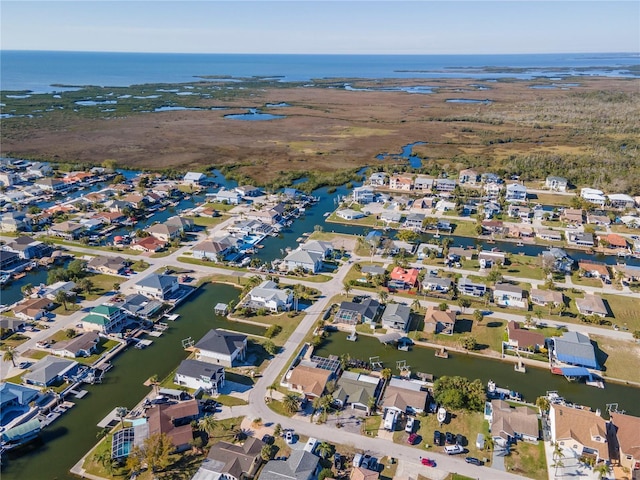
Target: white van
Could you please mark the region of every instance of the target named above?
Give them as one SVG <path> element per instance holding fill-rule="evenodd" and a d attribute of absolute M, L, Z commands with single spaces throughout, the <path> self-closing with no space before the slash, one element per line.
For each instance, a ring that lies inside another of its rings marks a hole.
<path fill-rule="evenodd" d="M 457 444 L 455 445 L 444 446 L 444 452 L 448 454 L 449 455 L 453 455 L 463 453 L 464 450 L 462 446 L 461 446 Z"/>
<path fill-rule="evenodd" d="M 353 459 L 352 466 L 355 467 L 360 467 L 361 463 L 362 463 L 363 455 L 360 453 L 356 453 Z"/>
<path fill-rule="evenodd" d="M 318 443 L 318 440 L 312 437 L 310 437 L 307 442 L 304 448 L 304 450 L 308 452 L 313 453 Z"/>

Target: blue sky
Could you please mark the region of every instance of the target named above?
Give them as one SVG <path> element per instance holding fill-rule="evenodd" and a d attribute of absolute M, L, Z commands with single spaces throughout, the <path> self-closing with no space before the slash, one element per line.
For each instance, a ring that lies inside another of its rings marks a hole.
<path fill-rule="evenodd" d="M 5 50 L 61 50 L 206 53 L 317 53 L 356 54 L 466 54 L 593 52 L 640 52 L 640 2 L 635 0 L 613 1 L 456 1 L 305 1 L 151 1 L 1 1 L 1 48 Z"/>

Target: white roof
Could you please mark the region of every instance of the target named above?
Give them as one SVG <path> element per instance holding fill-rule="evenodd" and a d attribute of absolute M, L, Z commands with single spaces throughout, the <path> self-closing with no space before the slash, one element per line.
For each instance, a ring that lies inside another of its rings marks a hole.
<path fill-rule="evenodd" d="M 207 177 L 203 173 L 197 172 L 187 172 L 184 177 L 184 180 L 201 180 Z"/>
<path fill-rule="evenodd" d="M 622 201 L 634 203 L 634 198 L 626 194 L 611 194 L 609 195 L 608 196 L 609 200 L 614 201 Z"/>

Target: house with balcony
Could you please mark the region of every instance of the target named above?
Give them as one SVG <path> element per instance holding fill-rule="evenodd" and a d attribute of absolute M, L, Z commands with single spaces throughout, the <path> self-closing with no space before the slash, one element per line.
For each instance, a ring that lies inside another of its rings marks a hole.
<path fill-rule="evenodd" d="M 439 178 L 434 181 L 436 191 L 440 193 L 451 193 L 456 188 L 457 184 L 456 180 L 451 179 L 447 178 Z"/>
<path fill-rule="evenodd" d="M 593 247 L 595 244 L 595 242 L 593 234 L 589 232 L 568 232 L 567 237 L 567 242 L 572 245 L 586 247 Z"/>
<path fill-rule="evenodd" d="M 603 207 L 606 203 L 607 199 L 603 192 L 599 190 L 591 188 L 582 188 L 580 195 L 583 199 L 593 204 Z"/>
<path fill-rule="evenodd" d="M 128 320 L 128 314 L 122 309 L 116 306 L 103 304 L 96 306 L 91 310 L 89 315 L 85 316 L 82 320 L 83 329 L 86 331 L 95 331 L 99 333 L 107 334 L 119 332 L 126 324 Z"/>
<path fill-rule="evenodd" d="M 369 177 L 369 181 L 370 185 L 375 186 L 384 186 L 387 182 L 387 174 L 383 172 L 375 172 Z"/>
<path fill-rule="evenodd" d="M 409 191 L 413 190 L 413 181 L 412 177 L 395 175 L 390 177 L 389 184 L 389 188 L 392 190 L 405 191 Z"/>
<path fill-rule="evenodd" d="M 466 277 L 463 277 L 458 280 L 458 292 L 462 295 L 466 295 L 476 297 L 483 297 L 488 289 L 486 285 L 479 283 L 473 282 Z"/>
<path fill-rule="evenodd" d="M 242 200 L 242 195 L 234 190 L 226 190 L 225 188 L 221 188 L 215 195 L 215 201 L 217 202 L 234 205 L 239 205 Z"/>
<path fill-rule="evenodd" d="M 611 194 L 607 196 L 611 208 L 622 210 L 633 208 L 635 204 L 634 198 L 629 195 L 625 194 Z"/>
<path fill-rule="evenodd" d="M 450 310 L 442 311 L 438 308 L 429 305 L 425 313 L 424 322 L 424 327 L 423 331 L 426 333 L 435 334 L 440 334 L 453 335 L 455 329 L 456 319 L 456 313 Z"/>
<path fill-rule="evenodd" d="M 41 178 L 35 181 L 34 184 L 41 188 L 44 192 L 59 193 L 63 192 L 69 189 L 70 185 L 60 180 L 50 177 L 45 178 Z"/>
<path fill-rule="evenodd" d="M 77 240 L 85 231 L 86 227 L 80 223 L 72 221 L 64 221 L 60 223 L 55 223 L 50 226 L 48 232 L 50 235 L 60 237 L 66 240 Z"/>
<path fill-rule="evenodd" d="M 470 169 L 464 169 L 459 172 L 459 176 L 458 180 L 460 184 L 464 184 L 475 185 L 479 182 L 480 176 L 476 170 Z"/>
<path fill-rule="evenodd" d="M 32 237 L 26 236 L 20 236 L 12 240 L 7 240 L 6 244 L 1 247 L 4 250 L 11 252 L 17 253 L 20 258 L 27 260 L 38 259 L 50 255 L 52 251 L 52 247 L 40 241 L 36 240 Z"/>
<path fill-rule="evenodd" d="M 493 293 L 493 297 L 494 303 L 500 306 L 528 309 L 528 303 L 526 299 L 526 292 L 520 287 L 506 283 L 498 283 L 494 286 Z"/>
<path fill-rule="evenodd" d="M 498 199 L 500 195 L 502 190 L 504 189 L 504 185 L 500 183 L 493 182 L 489 182 L 484 184 L 483 188 L 485 195 L 486 200 L 492 200 L 494 201 Z"/>
<path fill-rule="evenodd" d="M 373 187 L 365 185 L 363 186 L 353 188 L 352 195 L 353 201 L 362 205 L 368 204 L 374 201 L 375 194 Z"/>
<path fill-rule="evenodd" d="M 545 187 L 553 191 L 561 192 L 565 192 L 568 186 L 568 182 L 566 178 L 561 177 L 557 176 L 547 176 L 545 182 Z"/>
<path fill-rule="evenodd" d="M 288 272 L 299 269 L 315 274 L 322 270 L 323 264 L 323 257 L 321 253 L 304 250 L 299 248 L 299 249 L 292 251 L 284 258 L 283 263 Z"/>
<path fill-rule="evenodd" d="M 206 179 L 206 175 L 200 172 L 187 172 L 183 178 L 183 184 L 188 185 L 194 186 L 198 186 L 204 183 Z"/>
<path fill-rule="evenodd" d="M 174 225 L 167 225 L 166 223 L 150 225 L 144 230 L 150 234 L 150 235 L 159 240 L 165 242 L 169 242 L 177 238 L 179 238 L 181 233 L 180 228 Z"/>
<path fill-rule="evenodd" d="M 588 457 L 592 458 L 596 464 L 602 461 L 608 462 L 610 460 L 608 439 L 608 422 L 598 414 L 587 410 L 574 408 L 558 404 L 551 404 L 549 414 L 549 421 L 551 432 L 551 441 L 556 444 L 564 450 L 570 450 L 565 455 L 573 458 Z"/>
<path fill-rule="evenodd" d="M 413 230 L 418 232 L 422 230 L 422 226 L 425 218 L 425 214 L 412 212 L 406 215 L 405 220 L 403 224 L 403 228 Z"/>
<path fill-rule="evenodd" d="M 202 260 L 219 261 L 228 255 L 236 251 L 237 242 L 235 238 L 227 236 L 223 237 L 205 239 L 194 246 L 192 250 L 193 254 L 193 257 Z"/>
<path fill-rule="evenodd" d="M 506 192 L 505 201 L 510 202 L 526 202 L 527 194 L 527 190 L 525 186 L 517 183 L 513 183 L 506 186 Z"/>
<path fill-rule="evenodd" d="M 429 193 L 432 191 L 434 183 L 434 179 L 429 177 L 422 176 L 418 176 L 414 181 L 414 191 L 419 192 L 425 193 Z"/>
<path fill-rule="evenodd" d="M 640 472 L 640 417 L 612 411 L 610 413 L 610 423 L 616 439 L 618 447 L 619 461 L 621 466 L 628 469 L 632 472 L 632 476 Z"/>
<path fill-rule="evenodd" d="M 242 334 L 220 330 L 212 329 L 199 340 L 194 346 L 196 350 L 195 359 L 205 362 L 230 367 L 236 366 L 245 361 L 247 345 L 247 336 Z"/>
<path fill-rule="evenodd" d="M 293 304 L 293 291 L 289 289 L 280 289 L 276 283 L 269 280 L 264 280 L 259 286 L 255 287 L 249 292 L 246 304 L 255 311 L 264 308 L 275 313 L 280 311 L 289 310 Z"/>
<path fill-rule="evenodd" d="M 572 331 L 563 333 L 562 337 L 551 337 L 552 354 L 554 358 L 563 363 L 579 367 L 599 369 L 594 347 L 587 336 L 577 332 Z"/>
<path fill-rule="evenodd" d="M 391 329 L 403 332 L 407 332 L 410 326 L 411 314 L 411 310 L 409 306 L 399 303 L 390 303 L 386 305 L 381 317 L 381 321 L 383 328 Z"/>
<path fill-rule="evenodd" d="M 174 383 L 190 389 L 197 390 L 201 389 L 209 395 L 215 395 L 219 394 L 221 389 L 224 385 L 225 377 L 225 371 L 223 366 L 197 360 L 189 359 L 185 359 L 180 364 L 174 376 Z"/>
<path fill-rule="evenodd" d="M 513 321 L 509 321 L 507 325 L 507 332 L 508 338 L 507 343 L 509 346 L 517 351 L 524 352 L 531 352 L 538 351 L 540 348 L 545 346 L 545 336 L 530 329 L 523 329 L 518 322 Z"/>

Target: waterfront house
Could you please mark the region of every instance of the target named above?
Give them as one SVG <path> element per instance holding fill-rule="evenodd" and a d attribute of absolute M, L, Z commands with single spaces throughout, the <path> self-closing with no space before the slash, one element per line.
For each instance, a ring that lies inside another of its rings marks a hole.
<path fill-rule="evenodd" d="M 380 393 L 381 385 L 380 378 L 368 375 L 345 371 L 336 382 L 336 389 L 332 394 L 335 403 L 342 408 L 349 406 L 353 409 L 362 411 L 370 414 L 370 402 L 377 399 Z"/>
<path fill-rule="evenodd" d="M 395 410 L 401 413 L 416 414 L 423 412 L 425 408 L 428 396 L 428 392 L 424 390 L 421 382 L 396 378 L 391 378 L 385 390 L 384 395 L 380 403 L 381 408 Z"/>
<path fill-rule="evenodd" d="M 598 206 L 603 207 L 607 200 L 603 192 L 600 190 L 589 188 L 582 188 L 580 195 L 583 199 Z"/>
<path fill-rule="evenodd" d="M 262 449 L 265 445 L 262 441 L 254 437 L 249 437 L 241 444 L 235 444 L 223 441 L 220 441 L 211 446 L 207 458 L 203 461 L 198 470 L 191 480 L 241 480 L 250 479 L 254 477 L 262 461 L 261 453 Z"/>
<path fill-rule="evenodd" d="M 506 255 L 505 252 L 495 251 L 481 251 L 478 255 L 478 260 L 481 268 L 491 268 L 495 265 L 501 266 L 505 264 Z"/>
<path fill-rule="evenodd" d="M 385 208 L 380 215 L 380 219 L 387 224 L 394 223 L 399 223 L 402 219 L 403 215 L 402 212 L 391 208 Z"/>
<path fill-rule="evenodd" d="M 41 258 L 50 255 L 52 251 L 52 247 L 40 241 L 36 240 L 32 237 L 24 236 L 20 236 L 12 240 L 8 240 L 6 244 L 1 247 L 4 250 L 15 253 L 22 259 L 28 260 Z"/>
<path fill-rule="evenodd" d="M 323 257 L 321 253 L 314 252 L 301 249 L 297 249 L 287 254 L 283 261 L 283 263 L 287 271 L 292 271 L 300 268 L 306 272 L 309 272 L 314 274 L 322 270 L 323 262 Z"/>
<path fill-rule="evenodd" d="M 611 194 L 607 196 L 609 201 L 610 207 L 616 209 L 623 210 L 633 208 L 635 204 L 634 198 L 626 194 Z"/>
<path fill-rule="evenodd" d="M 108 256 L 95 256 L 87 264 L 88 269 L 96 272 L 111 275 L 121 275 L 127 269 L 129 262 L 123 258 L 118 256 L 114 257 Z"/>
<path fill-rule="evenodd" d="M 61 290 L 68 294 L 72 292 L 76 287 L 76 283 L 72 281 L 59 281 L 44 287 L 38 290 L 37 293 L 38 296 L 46 298 L 52 301 L 55 301 L 56 296 Z"/>
<path fill-rule="evenodd" d="M 482 220 L 481 225 L 483 234 L 500 235 L 505 233 L 506 231 L 504 224 L 501 220 Z"/>
<path fill-rule="evenodd" d="M 414 288 L 417 286 L 418 282 L 419 271 L 415 268 L 405 269 L 399 266 L 394 267 L 389 276 L 389 280 L 387 283 L 388 288 L 396 290 L 406 290 Z"/>
<path fill-rule="evenodd" d="M 509 321 L 507 325 L 508 345 L 518 351 L 528 352 L 531 351 L 538 351 L 540 348 L 545 346 L 545 336 L 532 330 L 521 328 L 519 323 L 514 321 Z"/>
<path fill-rule="evenodd" d="M 345 301 L 340 304 L 339 308 L 334 317 L 334 322 L 355 325 L 359 323 L 376 323 L 380 314 L 381 306 L 379 302 L 371 298 L 366 298 L 359 303 Z"/>
<path fill-rule="evenodd" d="M 438 213 L 444 213 L 449 211 L 453 211 L 456 207 L 456 203 L 452 201 L 443 199 L 440 200 L 436 202 L 435 208 Z"/>
<path fill-rule="evenodd" d="M 450 335 L 454 334 L 456 319 L 456 313 L 450 310 L 442 311 L 435 307 L 429 306 L 425 312 L 424 323 L 424 332 L 438 334 L 440 333 Z"/>
<path fill-rule="evenodd" d="M 370 185 L 375 186 L 383 186 L 386 184 L 387 180 L 387 174 L 383 172 L 375 172 L 369 177 L 369 181 Z"/>
<path fill-rule="evenodd" d="M 180 364 L 177 369 L 173 380 L 175 384 L 195 390 L 201 389 L 209 395 L 217 395 L 224 385 L 225 377 L 225 371 L 223 366 L 197 360 L 189 359 L 185 359 Z"/>
<path fill-rule="evenodd" d="M 570 450 L 570 457 L 575 458 L 585 457 L 594 459 L 596 464 L 601 461 L 609 461 L 609 447 L 607 439 L 608 424 L 599 414 L 590 411 L 557 404 L 551 404 L 549 414 L 549 420 L 551 432 L 551 441 L 557 444 L 564 450 Z"/>
<path fill-rule="evenodd" d="M 323 396 L 327 382 L 333 378 L 333 371 L 304 364 L 299 364 L 286 374 L 285 381 L 287 388 L 301 394 L 307 399 L 313 399 Z"/>
<path fill-rule="evenodd" d="M 547 176 L 545 182 L 545 187 L 553 191 L 561 192 L 565 192 L 567 190 L 568 182 L 566 178 L 555 176 Z"/>
<path fill-rule="evenodd" d="M 373 187 L 364 185 L 366 186 L 362 186 L 354 188 L 352 194 L 353 201 L 362 205 L 368 204 L 374 201 L 374 191 Z"/>
<path fill-rule="evenodd" d="M 362 218 L 365 216 L 362 212 L 351 209 L 342 209 L 335 212 L 336 216 L 337 216 L 345 220 L 353 220 L 357 219 Z"/>
<path fill-rule="evenodd" d="M 25 264 L 20 258 L 18 254 L 10 251 L 0 250 L 0 271 L 5 272 L 15 269 Z"/>
<path fill-rule="evenodd" d="M 549 229 L 540 229 L 537 233 L 538 238 L 549 241 L 562 241 L 563 237 L 562 233 L 563 232 Z"/>
<path fill-rule="evenodd" d="M 130 315 L 141 318 L 146 319 L 150 317 L 164 306 L 161 301 L 151 299 L 139 294 L 130 294 L 125 297 L 124 302 L 120 304 L 120 308 Z"/>
<path fill-rule="evenodd" d="M 381 317 L 381 321 L 383 328 L 398 330 L 402 332 L 407 332 L 410 326 L 411 314 L 411 310 L 409 306 L 398 303 L 389 303 L 385 308 Z"/>
<path fill-rule="evenodd" d="M 40 391 L 30 387 L 9 382 L 0 382 L 0 425 L 6 426 L 11 421 L 29 412 L 30 408 L 29 404 L 33 401 L 37 401 L 40 396 Z"/>
<path fill-rule="evenodd" d="M 623 284 L 628 284 L 634 282 L 640 282 L 640 266 L 624 265 L 619 264 L 612 267 L 617 274 L 621 275 Z"/>
<path fill-rule="evenodd" d="M 141 209 L 145 207 L 145 196 L 141 194 L 135 193 L 130 193 L 121 198 L 121 201 L 125 203 L 129 208 L 137 209 Z"/>
<path fill-rule="evenodd" d="M 236 366 L 245 360 L 247 345 L 247 336 L 238 333 L 228 332 L 222 330 L 212 329 L 195 344 L 196 353 L 194 357 L 198 360 L 229 367 Z"/>
<path fill-rule="evenodd" d="M 434 180 L 435 179 L 423 176 L 418 176 L 414 181 L 414 191 L 424 193 L 431 192 L 434 184 Z"/>
<path fill-rule="evenodd" d="M 485 293 L 488 289 L 486 285 L 479 283 L 473 282 L 466 277 L 461 277 L 458 281 L 458 292 L 462 295 L 466 295 L 476 297 L 483 297 Z"/>
<path fill-rule="evenodd" d="M 587 223 L 590 224 L 602 226 L 608 226 L 612 224 L 611 218 L 607 215 L 592 213 L 587 213 Z"/>
<path fill-rule="evenodd" d="M 601 317 L 605 317 L 609 315 L 609 312 L 603 300 L 600 296 L 593 294 L 585 294 L 584 298 L 575 298 L 577 308 L 580 313 L 586 315 L 596 315 Z"/>
<path fill-rule="evenodd" d="M 287 288 L 280 289 L 276 283 L 269 280 L 262 282 L 259 286 L 255 287 L 249 292 L 246 304 L 250 309 L 257 310 L 264 308 L 274 313 L 285 310 L 289 310 L 293 303 L 293 291 Z"/>
<path fill-rule="evenodd" d="M 154 224 L 144 230 L 152 236 L 164 242 L 168 242 L 179 237 L 181 232 L 179 227 L 174 225 L 160 224 Z"/>
<path fill-rule="evenodd" d="M 513 183 L 506 186 L 506 192 L 505 201 L 510 202 L 526 202 L 527 190 L 525 186 L 517 183 Z"/>
<path fill-rule="evenodd" d="M 166 242 L 157 238 L 153 236 L 147 236 L 149 237 L 144 237 L 137 240 L 130 245 L 132 249 L 141 251 L 149 253 L 154 253 L 159 251 L 165 248 Z"/>
<path fill-rule="evenodd" d="M 405 220 L 403 224 L 403 228 L 413 230 L 418 232 L 422 230 L 422 227 L 425 216 L 425 214 L 412 212 L 406 215 Z"/>
<path fill-rule="evenodd" d="M 193 231 L 194 227 L 194 222 L 192 219 L 179 216 L 175 215 L 176 216 L 169 217 L 163 224 L 169 227 L 177 227 L 180 233 L 181 234 L 187 232 Z"/>
<path fill-rule="evenodd" d="M 0 217 L 0 232 L 15 232 L 23 230 L 25 227 L 24 217 L 25 218 L 24 214 L 17 212 L 4 212 Z"/>
<path fill-rule="evenodd" d="M 585 277 L 597 278 L 601 280 L 604 284 L 611 284 L 611 279 L 610 274 L 606 264 L 586 261 L 579 261 L 578 266 L 579 270 L 583 271 Z"/>
<path fill-rule="evenodd" d="M 595 243 L 593 234 L 588 232 L 569 232 L 567 238 L 567 242 L 572 245 L 588 247 L 594 247 Z"/>
<path fill-rule="evenodd" d="M 46 192 L 59 193 L 68 190 L 69 185 L 62 181 L 51 177 L 44 178 L 38 179 L 33 183 Z"/>
<path fill-rule="evenodd" d="M 439 178 L 434 181 L 436 191 L 437 190 L 441 194 L 447 194 L 453 192 L 457 185 L 457 181 L 452 179 L 446 178 Z"/>
<path fill-rule="evenodd" d="M 17 175 L 14 174 L 10 172 L 0 171 L 0 186 L 6 187 L 10 187 L 14 185 L 18 179 Z"/>
<path fill-rule="evenodd" d="M 484 203 L 483 202 L 482 206 L 484 217 L 487 221 L 491 219 L 502 211 L 501 206 L 497 203 L 493 201 L 488 201 Z"/>
<path fill-rule="evenodd" d="M 433 276 L 425 276 L 422 282 L 422 288 L 423 292 L 432 292 L 436 293 L 445 294 L 449 292 L 454 284 L 450 278 L 444 278 Z"/>
<path fill-rule="evenodd" d="M 183 184 L 188 185 L 194 186 L 198 186 L 202 184 L 207 178 L 205 174 L 198 172 L 187 172 L 183 178 Z"/>
<path fill-rule="evenodd" d="M 619 454 L 619 461 L 621 466 L 628 469 L 634 473 L 640 471 L 640 417 L 612 411 L 610 413 L 610 423 L 615 433 L 615 438 L 617 442 Z"/>
<path fill-rule="evenodd" d="M 98 332 L 90 332 L 82 333 L 71 339 L 57 342 L 51 347 L 51 354 L 72 358 L 83 357 L 87 357 L 91 355 L 96 351 L 99 340 Z"/>
<path fill-rule="evenodd" d="M 221 188 L 215 195 L 215 201 L 218 202 L 227 204 L 236 205 L 240 204 L 242 200 L 242 195 L 234 190 L 226 190 L 225 188 Z"/>
<path fill-rule="evenodd" d="M 263 193 L 261 189 L 260 188 L 248 185 L 242 185 L 244 186 L 239 186 L 235 188 L 235 192 L 236 191 L 243 197 L 258 197 L 263 195 Z"/>
<path fill-rule="evenodd" d="M 496 283 L 493 290 L 493 297 L 494 303 L 500 306 L 521 308 L 528 309 L 528 303 L 525 297 L 525 291 L 520 287 L 506 283 Z"/>
<path fill-rule="evenodd" d="M 423 260 L 424 258 L 429 256 L 433 253 L 437 257 L 442 257 L 444 250 L 442 246 L 436 244 L 426 243 L 422 243 L 417 246 L 416 252 L 419 260 Z"/>
<path fill-rule="evenodd" d="M 292 451 L 288 458 L 278 457 L 278 460 L 270 460 L 262 468 L 259 479 L 262 480 L 311 480 L 316 478 L 321 469 L 319 457 L 305 450 L 301 449 Z"/>
<path fill-rule="evenodd" d="M 233 237 L 225 236 L 227 237 L 209 238 L 204 240 L 194 246 L 192 250 L 194 258 L 202 260 L 219 261 L 229 254 L 235 251 L 237 243 Z"/>
<path fill-rule="evenodd" d="M 553 356 L 559 361 L 571 365 L 588 368 L 599 369 L 595 353 L 595 349 L 590 340 L 586 335 L 576 332 L 566 332 L 560 337 L 551 337 L 551 343 Z"/>
<path fill-rule="evenodd" d="M 458 180 L 460 184 L 465 184 L 474 185 L 479 182 L 480 176 L 476 170 L 470 169 L 464 169 L 459 172 L 459 176 Z"/>
<path fill-rule="evenodd" d="M 69 221 L 65 221 L 56 224 L 52 224 L 49 228 L 48 232 L 50 235 L 60 237 L 67 240 L 76 240 L 82 235 L 85 230 L 85 226 L 77 222 Z"/>
<path fill-rule="evenodd" d="M 459 247 L 450 247 L 449 249 L 448 258 L 455 261 L 459 261 L 461 259 L 468 260 L 472 260 L 476 250 L 472 249 Z"/>
<path fill-rule="evenodd" d="M 553 307 L 557 307 L 563 303 L 564 303 L 564 298 L 563 293 L 559 291 L 549 290 L 544 290 L 532 288 L 530 292 L 530 298 L 531 302 L 537 305 L 543 306 L 547 306 L 551 304 Z"/>
<path fill-rule="evenodd" d="M 380 244 L 382 240 L 382 234 L 383 233 L 378 230 L 372 230 L 366 235 L 364 239 L 365 243 L 369 245 L 371 247 L 373 247 L 377 248 Z"/>
<path fill-rule="evenodd" d="M 526 223 L 531 223 L 532 212 L 531 208 L 517 204 L 510 204 L 508 208 L 508 216 L 512 218 L 518 218 L 521 222 Z"/>
<path fill-rule="evenodd" d="M 96 331 L 104 334 L 108 334 L 120 331 L 127 322 L 128 316 L 126 312 L 117 306 L 104 304 L 96 306 L 92 309 L 89 315 L 85 316 L 82 320 L 83 329 L 89 331 Z"/>
<path fill-rule="evenodd" d="M 93 214 L 92 219 L 96 219 L 101 221 L 106 224 L 120 224 L 126 221 L 126 217 L 120 212 L 112 212 L 106 211 L 108 212 L 100 212 Z"/>
<path fill-rule="evenodd" d="M 395 175 L 390 177 L 389 182 L 389 188 L 392 190 L 407 191 L 411 191 L 413 188 L 413 180 L 411 177 Z"/>
<path fill-rule="evenodd" d="M 169 300 L 172 296 L 179 288 L 178 277 L 170 275 L 152 273 L 134 284 L 134 289 L 136 293 L 161 300 Z"/>
<path fill-rule="evenodd" d="M 48 298 L 30 298 L 21 302 L 14 307 L 13 311 L 16 317 L 27 320 L 38 320 L 47 315 L 48 311 L 54 307 L 54 303 Z"/>
<path fill-rule="evenodd" d="M 566 251 L 560 248 L 553 247 L 546 251 L 542 252 L 542 264 L 543 268 L 548 268 L 555 272 L 567 274 L 571 273 L 573 267 L 574 261 L 566 252 Z"/>
<path fill-rule="evenodd" d="M 531 442 L 536 442 L 539 437 L 538 416 L 535 410 L 527 406 L 512 407 L 506 402 L 502 400 L 491 400 L 488 417 L 491 435 L 497 445 L 506 446 L 519 440 Z"/>
<path fill-rule="evenodd" d="M 148 432 L 149 436 L 160 434 L 166 434 L 169 438 L 174 447 L 176 452 L 181 452 L 186 450 L 192 448 L 191 443 L 193 439 L 193 431 L 190 422 L 198 418 L 199 414 L 198 400 L 192 399 L 183 402 L 175 403 L 168 403 L 155 405 L 146 412 L 148 420 Z"/>
<path fill-rule="evenodd" d="M 622 236 L 617 234 L 612 233 L 605 236 L 600 242 L 601 244 L 605 245 L 610 249 L 616 250 L 620 253 L 624 253 L 629 252 L 629 247 L 626 239 Z"/>
<path fill-rule="evenodd" d="M 66 377 L 72 377 L 77 371 L 79 366 L 78 362 L 71 360 L 56 357 L 51 355 L 48 355 L 32 365 L 27 373 L 22 376 L 22 382 L 28 385 L 35 385 L 41 387 L 47 387 L 62 381 Z"/>
<path fill-rule="evenodd" d="M 330 242 L 320 241 L 314 240 L 310 240 L 305 243 L 300 245 L 299 249 L 310 252 L 321 254 L 323 259 L 327 259 L 332 255 L 334 248 L 333 244 Z"/>

